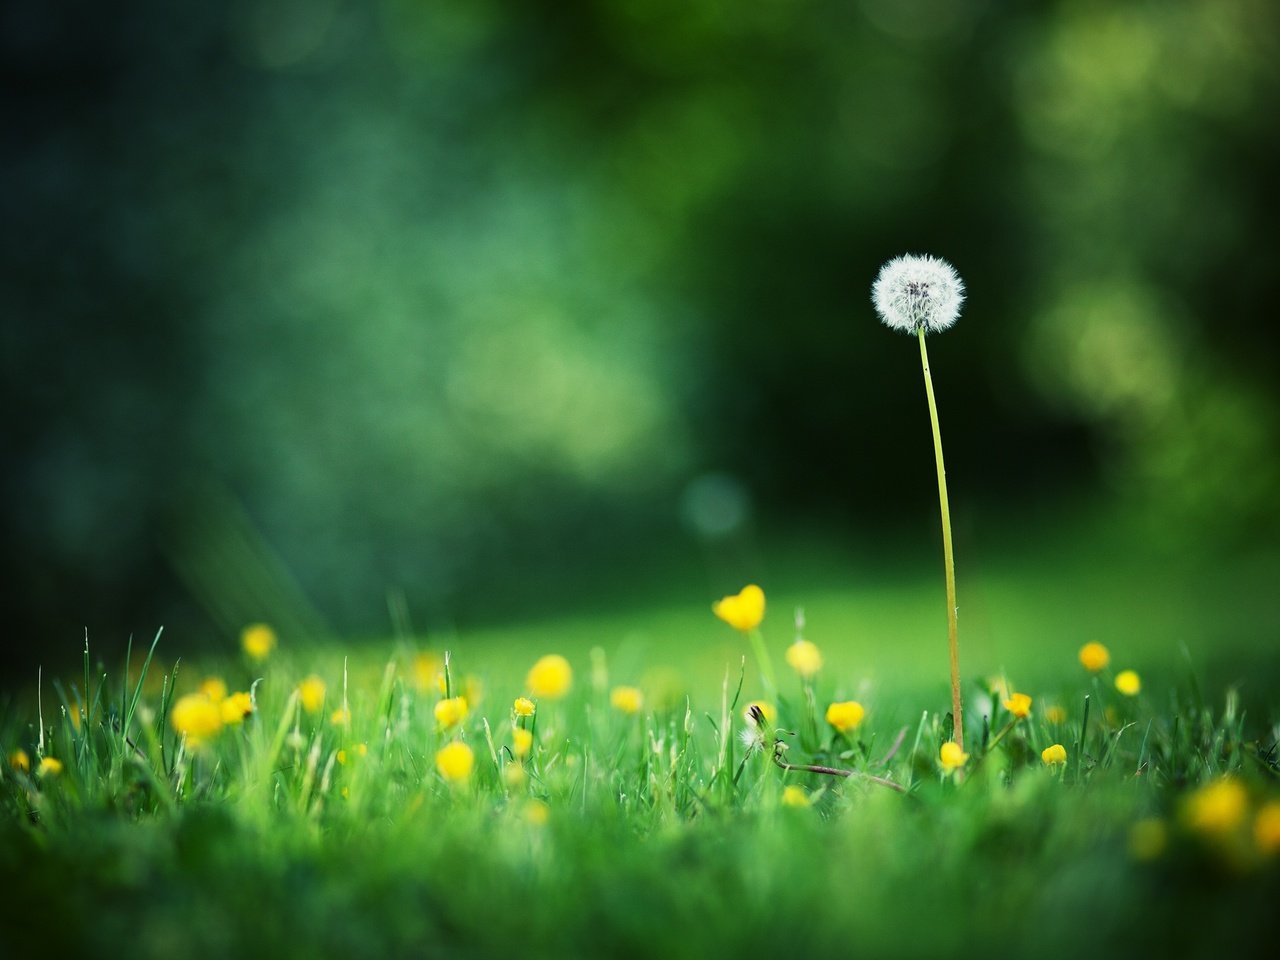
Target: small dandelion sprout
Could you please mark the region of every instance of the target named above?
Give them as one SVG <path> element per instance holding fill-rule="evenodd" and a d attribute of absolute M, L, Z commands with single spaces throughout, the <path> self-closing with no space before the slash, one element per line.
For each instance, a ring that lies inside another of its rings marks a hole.
<path fill-rule="evenodd" d="M 942 744 L 939 754 L 939 763 L 944 774 L 948 775 L 963 767 L 971 756 L 954 741 L 948 741 Z"/>
<path fill-rule="evenodd" d="M 804 679 L 810 679 L 820 671 L 823 665 L 823 658 L 820 650 L 816 644 L 804 639 L 797 639 L 786 651 L 785 655 L 787 663 Z"/>
<path fill-rule="evenodd" d="M 1018 719 L 1024 719 L 1030 716 L 1031 711 L 1032 699 L 1029 695 L 1015 692 L 1009 698 L 1004 700 L 1003 704 L 1006 710 L 1013 716 Z"/>
<path fill-rule="evenodd" d="M 513 712 L 518 717 L 530 717 L 534 715 L 536 707 L 535 703 L 530 699 L 523 697 L 515 698 L 513 705 Z"/>
<path fill-rule="evenodd" d="M 36 774 L 39 777 L 55 777 L 61 774 L 64 768 L 63 763 L 57 759 L 52 757 L 43 757 L 38 764 Z"/>
<path fill-rule="evenodd" d="M 958 318 L 965 297 L 963 281 L 947 261 L 932 256 L 907 254 L 890 260 L 881 269 L 872 287 L 872 302 L 883 323 L 893 329 L 913 335 L 922 330 L 927 333 L 938 333 L 952 326 Z"/>
<path fill-rule="evenodd" d="M 30 771 L 30 757 L 24 749 L 17 748 L 9 754 L 9 763 L 11 768 L 16 771 L 27 773 Z"/>
<path fill-rule="evenodd" d="M 1248 812 L 1248 796 L 1245 787 L 1238 779 L 1228 776 L 1202 786 L 1186 799 L 1183 812 L 1187 823 L 1193 829 L 1206 835 L 1221 836 L 1231 833 L 1242 823 Z"/>
<path fill-rule="evenodd" d="M 298 690 L 301 703 L 304 709 L 309 713 L 314 714 L 320 712 L 325 700 L 327 689 L 325 682 L 318 676 L 313 674 L 304 679 L 299 685 Z"/>
<path fill-rule="evenodd" d="M 1057 766 L 1064 765 L 1067 761 L 1067 752 L 1065 748 L 1062 744 L 1053 744 L 1042 751 L 1041 755 L 1043 763 L 1049 766 Z"/>
<path fill-rule="evenodd" d="M 1097 673 L 1106 667 L 1110 661 L 1110 653 L 1107 647 L 1097 642 L 1090 642 L 1083 645 L 1078 654 L 1079 661 L 1084 668 L 1090 672 Z"/>
<path fill-rule="evenodd" d="M 862 722 L 865 716 L 865 708 L 857 701 L 832 702 L 826 709 L 825 718 L 829 724 L 841 733 L 847 733 L 856 729 Z"/>
<path fill-rule="evenodd" d="M 803 788 L 797 785 L 792 784 L 785 787 L 781 798 L 781 802 L 783 806 L 795 808 L 805 808 L 811 806 L 811 802 L 810 798 Z"/>
<path fill-rule="evenodd" d="M 568 692 L 572 684 L 572 669 L 569 663 L 562 655 L 551 654 L 541 657 L 531 668 L 526 681 L 528 688 L 535 697 L 555 700 L 564 697 Z"/>
<path fill-rule="evenodd" d="M 458 783 L 465 782 L 470 776 L 474 767 L 474 753 L 468 745 L 459 741 L 453 741 L 442 748 L 436 754 L 435 761 L 437 770 L 444 779 L 452 783 Z"/>
<path fill-rule="evenodd" d="M 639 712 L 643 706 L 644 698 L 641 690 L 633 686 L 618 686 L 613 688 L 610 695 L 610 700 L 612 707 L 624 714 L 633 715 Z"/>
<path fill-rule="evenodd" d="M 758 585 L 748 584 L 737 594 L 724 597 L 712 605 L 713 614 L 735 629 L 745 632 L 753 630 L 762 622 L 765 613 L 766 603 L 764 592 Z"/>
<path fill-rule="evenodd" d="M 1115 688 L 1122 694 L 1130 697 L 1137 696 L 1141 690 L 1141 681 L 1139 676 L 1134 670 L 1125 670 L 1115 676 Z"/>
<path fill-rule="evenodd" d="M 438 726 L 442 729 L 448 729 L 462 722 L 468 714 L 468 704 L 466 698 L 460 696 L 439 701 L 434 708 L 434 716 Z"/>
<path fill-rule="evenodd" d="M 262 623 L 255 623 L 245 627 L 241 634 L 241 646 L 249 658 L 255 661 L 263 661 L 268 657 L 277 644 L 277 636 L 271 627 Z"/>

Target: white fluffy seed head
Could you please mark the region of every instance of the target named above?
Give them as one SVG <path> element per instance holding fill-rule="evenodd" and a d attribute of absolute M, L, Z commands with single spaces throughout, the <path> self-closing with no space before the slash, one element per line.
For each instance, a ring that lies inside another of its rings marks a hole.
<path fill-rule="evenodd" d="M 944 260 L 932 256 L 908 254 L 894 258 L 882 267 L 872 287 L 872 302 L 883 323 L 894 329 L 913 335 L 922 329 L 927 333 L 939 333 L 955 324 L 965 297 L 963 282 L 952 266 Z"/>

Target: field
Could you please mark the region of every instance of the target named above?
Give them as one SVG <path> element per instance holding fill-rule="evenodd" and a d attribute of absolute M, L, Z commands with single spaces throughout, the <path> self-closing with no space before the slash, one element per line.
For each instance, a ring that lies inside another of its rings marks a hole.
<path fill-rule="evenodd" d="M 459 634 L 428 644 L 405 637 L 342 648 L 305 647 L 263 631 L 247 635 L 248 651 L 172 662 L 163 635 L 153 650 L 133 649 L 127 678 L 85 653 L 84 671 L 10 693 L 0 734 L 6 753 L 0 851 L 5 939 L 20 954 L 171 956 L 769 956 L 788 951 L 924 957 L 1033 949 L 1037 955 L 1263 952 L 1280 888 L 1280 778 L 1275 667 L 1258 624 L 1274 623 L 1270 557 L 1243 558 L 1216 575 L 1165 559 L 1093 562 L 1097 532 L 1035 564 L 1002 547 L 1006 565 L 969 576 L 965 759 L 948 769 L 945 651 L 912 640 L 937 633 L 938 586 L 908 562 L 873 565 L 831 551 L 784 549 L 761 629 L 778 683 L 768 690 L 746 639 L 683 586 L 638 586 L 649 606 L 626 608 L 627 583 L 600 588 L 593 613 Z M 822 664 L 791 649 L 793 605 L 800 602 Z M 1102 639 L 1111 662 L 1081 664 L 1080 647 Z M 744 710 L 762 700 L 778 712 L 757 725 Z M 1140 690 L 1116 678 L 1135 669 Z"/>

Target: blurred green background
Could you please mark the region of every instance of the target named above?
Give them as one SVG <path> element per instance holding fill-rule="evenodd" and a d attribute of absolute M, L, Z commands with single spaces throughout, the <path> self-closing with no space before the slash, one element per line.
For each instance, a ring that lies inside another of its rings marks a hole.
<path fill-rule="evenodd" d="M 1016 569 L 1068 546 L 1077 569 L 1108 582 L 1109 558 L 1186 557 L 1242 589 L 1267 591 L 1279 475 L 1277 354 L 1280 7 L 1270 0 L 997 4 L 977 0 L 580 2 L 249 0 L 203 5 L 137 0 L 122 10 L 87 4 L 6 4 L 0 33 L 11 101 L 0 167 L 3 222 L 4 608 L 10 668 L 78 647 L 84 629 L 109 650 L 164 623 L 177 649 L 228 644 L 245 622 L 267 618 L 291 638 L 469 629 L 669 597 L 691 610 L 772 571 L 804 602 L 803 573 L 822 592 L 859 569 L 940 580 L 931 442 L 915 344 L 877 324 L 868 288 L 882 261 L 909 250 L 951 259 L 970 288 L 961 323 L 931 346 L 956 514 L 962 592 L 985 563 Z M 1193 574 L 1156 580 L 1176 600 Z M 1249 634 L 1275 640 L 1275 620 Z"/>

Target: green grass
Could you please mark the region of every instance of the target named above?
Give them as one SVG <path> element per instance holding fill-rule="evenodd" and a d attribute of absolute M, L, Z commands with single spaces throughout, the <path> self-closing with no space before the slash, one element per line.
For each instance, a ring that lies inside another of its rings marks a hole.
<path fill-rule="evenodd" d="M 766 632 L 781 678 L 779 733 L 787 760 L 854 770 L 850 779 L 780 769 L 768 749 L 744 758 L 742 706 L 760 690 L 744 641 L 709 615 L 707 595 L 677 585 L 629 608 L 615 597 L 592 613 L 432 638 L 453 650 L 451 685 L 463 690 L 472 675 L 484 691 L 459 729 L 438 730 L 432 713 L 440 693 L 415 682 L 412 645 L 404 640 L 340 649 L 280 649 L 262 666 L 223 656 L 174 664 L 162 638 L 150 670 L 130 684 L 91 658 L 77 675 L 15 691 L 0 721 L 0 747 L 60 758 L 61 774 L 0 773 L 0 926 L 15 955 L 388 957 L 706 956 L 849 953 L 872 956 L 960 956 L 1017 950 L 1043 955 L 1212 955 L 1265 942 L 1280 893 L 1280 858 L 1259 850 L 1252 832 L 1257 810 L 1280 799 L 1280 706 L 1267 639 L 1271 558 L 1243 559 L 1228 570 L 1092 559 L 1089 551 L 1000 551 L 1004 565 L 960 575 L 961 637 L 971 757 L 963 778 L 943 777 L 936 763 L 949 701 L 939 579 L 807 548 L 770 587 Z M 255 714 L 196 749 L 184 748 L 168 717 L 175 698 L 212 673 L 245 690 L 258 678 Z M 521 783 L 509 782 L 512 706 L 534 658 L 562 651 L 576 670 L 569 697 L 539 702 L 533 752 Z M 781 658 L 798 602 L 827 660 L 810 701 Z M 1128 698 L 1075 663 L 1079 644 L 1097 638 L 1111 647 L 1114 669 L 1135 666 L 1144 675 L 1141 695 Z M 1242 786 L 1248 806 L 1220 832 L 1195 827 L 1188 813 L 1222 777 Z M 1032 713 L 987 750 L 984 746 L 1010 719 L 982 681 L 1001 672 L 1035 699 Z M 474 748 L 475 770 L 465 785 L 446 781 L 434 767 L 438 748 L 457 738 Z M 847 697 L 867 705 L 864 724 L 846 739 L 822 722 L 826 703 Z M 622 682 L 642 685 L 649 701 L 635 717 L 610 708 L 609 689 Z M 1158 819 L 1168 839 L 1152 857 L 1130 850 L 1135 823 Z M 328 703 L 315 714 L 301 709 L 295 689 L 314 670 L 328 683 Z M 1047 768 L 1039 751 L 1058 742 L 1069 752 L 1065 768 Z M 780 802 L 786 785 L 802 786 L 812 805 L 792 808 Z M 344 662 L 351 728 L 333 721 L 344 694 Z M 905 789 L 899 794 L 855 774 L 886 777 Z"/>

